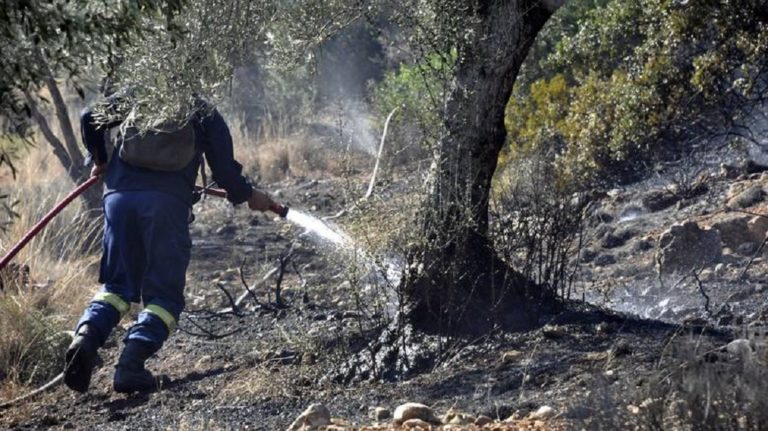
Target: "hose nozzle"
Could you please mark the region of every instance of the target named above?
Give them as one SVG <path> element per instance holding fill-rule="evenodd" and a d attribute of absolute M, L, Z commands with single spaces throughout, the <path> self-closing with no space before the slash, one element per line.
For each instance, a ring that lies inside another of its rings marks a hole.
<path fill-rule="evenodd" d="M 284 206 L 276 203 L 274 203 L 270 206 L 269 210 L 273 212 L 282 218 L 286 218 L 289 210 L 288 206 Z"/>

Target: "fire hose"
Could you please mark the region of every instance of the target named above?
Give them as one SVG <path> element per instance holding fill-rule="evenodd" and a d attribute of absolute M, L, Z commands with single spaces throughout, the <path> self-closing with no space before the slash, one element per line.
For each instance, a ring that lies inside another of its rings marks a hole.
<path fill-rule="evenodd" d="M 62 200 L 58 203 L 38 222 L 5 254 L 0 262 L 0 271 L 4 269 L 10 262 L 27 244 L 34 237 L 55 217 L 76 198 L 101 179 L 95 176 L 90 178 L 71 192 Z M 286 218 L 289 209 L 285 206 L 273 202 L 269 207 L 269 211 L 273 212 L 282 218 Z M 210 195 L 220 197 L 227 197 L 227 191 L 216 189 L 196 187 L 198 191 Z"/>

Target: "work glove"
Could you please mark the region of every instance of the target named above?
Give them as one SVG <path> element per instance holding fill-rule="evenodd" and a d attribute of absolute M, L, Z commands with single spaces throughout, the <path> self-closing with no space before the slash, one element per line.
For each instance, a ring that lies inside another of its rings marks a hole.
<path fill-rule="evenodd" d="M 248 205 L 251 210 L 264 212 L 270 209 L 270 207 L 274 205 L 274 201 L 269 197 L 269 195 L 262 191 L 254 188 L 251 195 L 248 199 Z"/>

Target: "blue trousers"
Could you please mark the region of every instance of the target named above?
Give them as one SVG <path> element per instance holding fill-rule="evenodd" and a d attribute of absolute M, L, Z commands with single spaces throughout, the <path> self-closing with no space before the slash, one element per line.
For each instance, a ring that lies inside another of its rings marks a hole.
<path fill-rule="evenodd" d="M 190 260 L 191 242 L 189 231 L 189 206 L 181 200 L 167 193 L 156 191 L 122 191 L 109 194 L 104 198 L 105 223 L 100 278 L 103 288 L 95 297 L 80 319 L 77 328 L 86 323 L 95 330 L 102 345 L 132 302 L 142 302 L 145 308 L 127 334 L 124 341 L 138 340 L 150 343 L 158 350 L 174 329 L 185 304 L 184 291 L 186 272 Z"/>

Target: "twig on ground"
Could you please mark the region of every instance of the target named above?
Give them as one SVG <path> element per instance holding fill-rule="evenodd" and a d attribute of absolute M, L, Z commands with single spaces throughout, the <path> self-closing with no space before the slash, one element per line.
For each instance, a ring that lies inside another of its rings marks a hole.
<path fill-rule="evenodd" d="M 238 272 L 240 280 L 246 292 L 242 295 L 248 294 L 251 296 L 256 305 L 262 305 L 258 298 L 253 291 L 248 285 L 245 279 L 244 273 L 244 269 L 246 262 L 246 258 L 244 258 L 241 263 L 240 267 L 238 268 Z"/>
<path fill-rule="evenodd" d="M 181 327 L 178 327 L 179 330 L 190 335 L 194 336 L 201 337 L 213 340 L 225 338 L 235 334 L 241 332 L 243 328 L 241 327 L 229 332 L 222 334 L 216 334 L 200 325 L 195 322 L 191 319 L 187 318 L 186 320 L 190 322 L 194 326 L 205 334 L 198 334 L 187 330 Z"/>
<path fill-rule="evenodd" d="M 231 294 L 230 293 L 224 286 L 222 283 L 216 283 L 216 286 L 224 293 L 230 304 L 232 311 L 235 315 L 239 316 L 241 315 L 240 310 Z"/>
<path fill-rule="evenodd" d="M 691 273 L 692 276 L 696 282 L 698 287 L 701 294 L 705 299 L 705 303 L 704 307 L 706 312 L 709 316 L 713 315 L 710 309 L 710 297 L 706 292 L 704 288 L 703 284 L 699 277 L 699 273 L 703 270 L 703 266 L 698 272 L 696 270 L 692 270 Z"/>
<path fill-rule="evenodd" d="M 290 261 L 293 253 L 293 245 L 289 250 L 278 258 L 278 265 L 279 271 L 277 277 L 275 289 L 275 304 L 279 307 L 284 307 L 281 295 L 281 286 L 284 276 L 286 267 Z"/>
<path fill-rule="evenodd" d="M 737 280 L 742 281 L 749 268 L 754 261 L 762 252 L 765 246 L 768 241 L 768 234 L 766 236 L 757 250 L 752 256 L 740 274 Z"/>
<path fill-rule="evenodd" d="M 280 268 L 274 267 L 269 271 L 259 280 L 253 283 L 248 290 L 240 295 L 235 302 L 237 306 L 242 306 L 242 304 L 248 296 L 252 295 L 255 296 L 253 292 L 256 288 L 270 279 Z"/>

